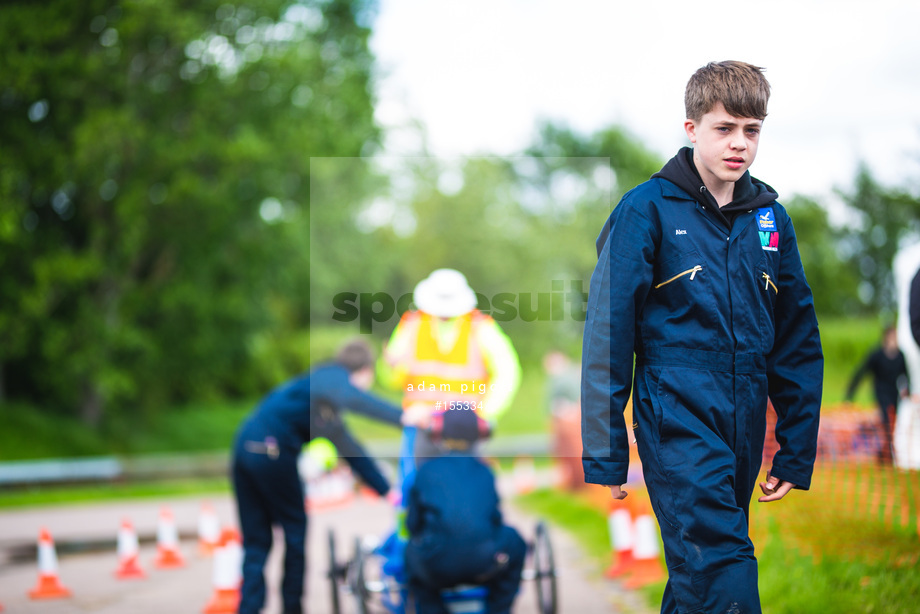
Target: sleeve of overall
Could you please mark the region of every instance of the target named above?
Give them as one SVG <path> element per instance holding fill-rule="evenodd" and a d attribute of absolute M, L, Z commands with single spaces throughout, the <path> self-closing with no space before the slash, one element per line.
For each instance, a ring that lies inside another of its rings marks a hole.
<path fill-rule="evenodd" d="M 621 485 L 627 482 L 629 459 L 628 434 L 623 413 L 631 393 L 633 362 L 637 319 L 652 283 L 653 261 L 660 232 L 655 224 L 633 203 L 624 200 L 616 207 L 609 221 L 610 231 L 600 251 L 597 265 L 591 278 L 583 342 L 581 391 L 583 464 L 586 482 L 607 485 Z"/>
<path fill-rule="evenodd" d="M 402 415 L 401 409 L 381 399 L 354 386 L 349 384 L 338 389 L 336 401 L 339 406 L 379 421 L 398 426 Z"/>
<path fill-rule="evenodd" d="M 785 215 L 781 231 L 782 242 L 779 281 L 775 309 L 775 333 L 773 349 L 767 357 L 767 370 L 769 394 L 777 414 L 776 437 L 780 447 L 773 460 L 771 475 L 807 490 L 810 486 L 816 452 L 823 378 L 823 357 L 812 293 L 806 281 L 791 220 Z"/>
<path fill-rule="evenodd" d="M 489 388 L 482 400 L 482 418 L 494 423 L 509 407 L 521 383 L 521 368 L 518 356 L 510 340 L 493 319 L 489 318 L 483 321 L 477 326 L 476 333 L 490 377 Z"/>
<path fill-rule="evenodd" d="M 345 428 L 336 430 L 329 438 L 335 446 L 340 456 L 346 460 L 352 469 L 363 481 L 380 495 L 385 495 L 389 489 L 389 484 L 378 468 L 375 462 L 370 458 L 362 447 Z"/>

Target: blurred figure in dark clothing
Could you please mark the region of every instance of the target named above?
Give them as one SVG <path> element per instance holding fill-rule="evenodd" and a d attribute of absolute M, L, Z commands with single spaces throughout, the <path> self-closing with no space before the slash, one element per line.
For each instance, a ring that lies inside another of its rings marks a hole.
<path fill-rule="evenodd" d="M 865 375 L 871 374 L 873 378 L 874 392 L 880 414 L 883 441 L 879 451 L 879 461 L 886 464 L 891 464 L 893 457 L 892 441 L 894 417 L 896 414 L 898 402 L 901 397 L 906 396 L 909 389 L 909 377 L 907 373 L 905 358 L 898 345 L 896 330 L 892 325 L 884 329 L 881 345 L 870 353 L 852 377 L 846 395 L 846 400 L 851 401 L 859 384 Z"/>

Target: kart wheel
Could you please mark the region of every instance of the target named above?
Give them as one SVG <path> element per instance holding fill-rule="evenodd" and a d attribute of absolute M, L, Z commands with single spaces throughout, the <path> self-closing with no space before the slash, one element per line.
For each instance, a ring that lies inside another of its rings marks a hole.
<path fill-rule="evenodd" d="M 341 576 L 341 570 L 336 561 L 335 537 L 331 528 L 328 532 L 329 566 L 327 576 L 330 582 L 332 609 L 332 614 L 341 614 L 341 609 L 339 595 L 339 579 Z"/>
<path fill-rule="evenodd" d="M 358 614 L 369 614 L 368 608 L 369 592 L 366 582 L 366 566 L 368 558 L 362 546 L 361 539 L 356 537 L 355 541 L 354 554 L 348 573 L 348 582 L 351 592 L 354 596 L 357 608 Z"/>
<path fill-rule="evenodd" d="M 557 614 L 557 592 L 555 566 L 552 547 L 545 523 L 541 521 L 536 526 L 533 551 L 534 580 L 537 592 L 537 599 L 540 614 Z"/>

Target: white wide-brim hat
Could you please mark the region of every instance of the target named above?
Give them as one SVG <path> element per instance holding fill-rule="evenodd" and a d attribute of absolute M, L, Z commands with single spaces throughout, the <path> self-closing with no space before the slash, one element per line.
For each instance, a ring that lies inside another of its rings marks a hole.
<path fill-rule="evenodd" d="M 417 308 L 421 311 L 437 317 L 451 318 L 465 314 L 473 310 L 477 304 L 477 299 L 474 291 L 470 288 L 464 275 L 458 271 L 451 269 L 437 269 L 415 287 L 413 295 L 413 300 Z"/>

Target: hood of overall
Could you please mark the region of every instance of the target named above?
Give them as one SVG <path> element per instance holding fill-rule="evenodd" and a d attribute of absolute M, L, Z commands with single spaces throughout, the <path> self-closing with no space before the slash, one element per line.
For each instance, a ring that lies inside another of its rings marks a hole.
<path fill-rule="evenodd" d="M 684 146 L 653 178 L 662 178 L 676 185 L 696 200 L 721 223 L 730 229 L 738 214 L 768 205 L 776 200 L 778 195 L 771 186 L 753 177 L 747 171 L 736 181 L 732 201 L 720 208 L 706 187 L 693 161 L 693 148 Z"/>

